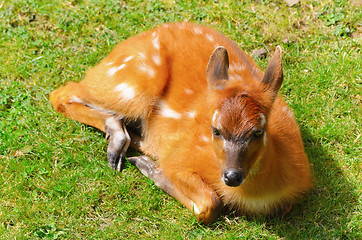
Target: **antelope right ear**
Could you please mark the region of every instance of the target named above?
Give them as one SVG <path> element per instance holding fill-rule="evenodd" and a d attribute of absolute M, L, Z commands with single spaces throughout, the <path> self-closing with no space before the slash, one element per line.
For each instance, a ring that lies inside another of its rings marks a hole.
<path fill-rule="evenodd" d="M 220 46 L 215 49 L 211 55 L 206 70 L 206 75 L 208 83 L 209 88 L 212 89 L 216 89 L 221 90 L 225 87 L 224 86 L 229 79 L 228 73 L 229 61 L 227 50 L 224 47 Z"/>
<path fill-rule="evenodd" d="M 269 63 L 267 68 L 262 79 L 262 81 L 266 86 L 267 90 L 270 90 L 273 94 L 274 99 L 275 99 L 282 84 L 283 80 L 282 58 L 282 51 L 280 47 L 281 46 L 277 46 L 276 50 L 272 58 Z"/>

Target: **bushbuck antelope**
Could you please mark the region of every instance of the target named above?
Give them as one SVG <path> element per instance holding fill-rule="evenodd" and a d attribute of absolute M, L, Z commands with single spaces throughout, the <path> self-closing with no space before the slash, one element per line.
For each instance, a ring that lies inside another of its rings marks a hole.
<path fill-rule="evenodd" d="M 146 176 L 153 180 L 156 185 L 178 200 L 195 214 L 198 220 L 208 224 L 218 217 L 223 206 L 233 209 L 239 213 L 248 215 L 282 213 L 289 211 L 295 198 L 307 190 L 311 184 L 311 175 L 308 161 L 297 124 L 287 105 L 278 94 L 283 80 L 281 50 L 278 46 L 264 74 L 250 57 L 242 51 L 229 39 L 212 29 L 190 23 L 175 23 L 163 25 L 122 42 L 102 61 L 87 72 L 85 79 L 78 83 L 70 83 L 52 92 L 50 96 L 50 101 L 55 110 L 66 116 L 99 129 L 105 133 L 109 143 L 107 151 L 107 159 L 111 168 L 121 171 L 124 161 L 127 148 L 131 144 L 145 155 L 128 157 L 128 161 L 137 167 Z"/>

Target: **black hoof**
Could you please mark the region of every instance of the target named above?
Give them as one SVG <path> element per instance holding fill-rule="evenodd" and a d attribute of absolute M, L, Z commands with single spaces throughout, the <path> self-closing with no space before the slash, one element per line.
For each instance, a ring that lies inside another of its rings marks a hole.
<path fill-rule="evenodd" d="M 120 172 L 124 169 L 125 162 L 125 158 L 124 158 L 123 154 L 119 154 L 115 153 L 111 152 L 113 153 L 107 153 L 107 156 L 108 164 L 111 169 L 116 170 Z"/>

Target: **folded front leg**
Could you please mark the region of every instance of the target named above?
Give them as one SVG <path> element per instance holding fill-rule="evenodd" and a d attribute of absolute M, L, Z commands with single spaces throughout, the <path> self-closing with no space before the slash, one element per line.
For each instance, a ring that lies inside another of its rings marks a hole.
<path fill-rule="evenodd" d="M 110 141 L 107 150 L 107 156 L 108 164 L 112 169 L 120 171 L 123 169 L 125 160 L 125 155 L 128 148 L 130 144 L 131 140 L 124 123 L 122 119 L 114 117 L 108 117 L 105 122 L 105 128 L 106 138 Z"/>
<path fill-rule="evenodd" d="M 221 209 L 221 203 L 219 198 L 213 189 L 206 183 L 202 179 L 197 173 L 187 172 L 188 171 L 178 172 L 170 176 L 165 174 L 163 170 L 159 168 L 151 158 L 147 156 L 139 156 L 137 157 L 132 157 L 128 158 L 129 162 L 137 167 L 141 172 L 143 174 L 153 181 L 160 188 L 170 195 L 178 200 L 189 209 L 197 216 L 198 221 L 208 224 L 216 220 L 220 213 Z"/>

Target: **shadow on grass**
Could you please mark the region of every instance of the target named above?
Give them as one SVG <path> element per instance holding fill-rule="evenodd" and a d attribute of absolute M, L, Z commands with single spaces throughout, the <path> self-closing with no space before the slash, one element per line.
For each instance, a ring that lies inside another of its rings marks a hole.
<path fill-rule="evenodd" d="M 301 199 L 294 204 L 291 212 L 284 219 L 272 218 L 248 218 L 248 220 L 261 224 L 266 224 L 266 228 L 271 232 L 276 234 L 281 237 L 285 237 L 293 239 L 356 239 L 360 234 L 358 228 L 360 228 L 359 223 L 353 221 L 353 216 L 358 199 L 354 186 L 347 180 L 335 159 L 327 152 L 323 148 L 318 140 L 310 132 L 307 128 L 300 127 L 303 138 L 306 152 L 310 160 L 315 182 L 314 187 Z"/>

